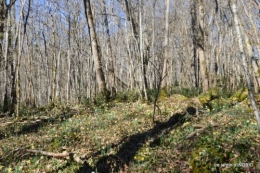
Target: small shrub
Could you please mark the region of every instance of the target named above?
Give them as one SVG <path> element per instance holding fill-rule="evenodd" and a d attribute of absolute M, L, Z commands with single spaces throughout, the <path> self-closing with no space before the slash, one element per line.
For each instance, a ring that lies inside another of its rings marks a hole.
<path fill-rule="evenodd" d="M 192 88 L 188 88 L 182 87 L 184 88 L 176 87 L 172 87 L 169 92 L 171 96 L 173 94 L 178 94 L 183 95 L 189 98 L 198 96 L 201 92 L 202 91 L 201 88 L 191 87 Z"/>
<path fill-rule="evenodd" d="M 104 102 L 105 104 L 106 100 L 104 96 L 105 95 L 99 94 L 94 98 L 94 104 L 97 106 L 102 106 Z"/>
<path fill-rule="evenodd" d="M 244 100 L 248 97 L 248 90 L 246 88 L 242 88 L 240 89 L 236 92 L 230 97 L 230 100 L 234 103 L 240 102 Z"/>
<path fill-rule="evenodd" d="M 165 100 L 169 95 L 169 94 L 166 87 L 162 87 L 164 88 L 161 88 L 159 92 L 159 96 L 158 99 L 161 100 Z"/>
<path fill-rule="evenodd" d="M 122 91 L 117 93 L 116 96 L 116 100 L 120 102 L 134 102 L 138 100 L 139 98 L 139 94 L 134 90 L 130 90 L 128 91 Z"/>
<path fill-rule="evenodd" d="M 93 102 L 91 99 L 85 96 L 84 95 L 82 102 L 85 106 L 90 107 L 88 106 L 92 106 Z"/>
<path fill-rule="evenodd" d="M 225 91 L 220 88 L 212 88 L 207 91 L 202 93 L 199 95 L 199 99 L 204 108 L 209 108 L 210 111 L 216 111 L 214 112 L 221 110 L 222 108 L 226 108 L 232 106 L 232 104 L 230 100 L 224 98 L 228 98 L 231 94 L 231 92 L 229 91 Z"/>
<path fill-rule="evenodd" d="M 0 112 L 4 111 L 3 110 L 3 102 L 0 102 Z"/>
<path fill-rule="evenodd" d="M 157 91 L 157 89 L 147 89 L 148 102 L 153 102 L 155 98 Z"/>
<path fill-rule="evenodd" d="M 219 163 L 223 163 L 224 158 L 221 152 L 219 152 L 214 148 L 210 146 L 208 146 L 205 148 L 199 147 L 199 148 L 192 152 L 192 154 L 190 160 L 190 166 L 191 166 L 194 173 L 199 173 L 203 172 L 205 173 L 213 171 L 216 171 L 216 168 L 214 164 Z M 212 170 L 213 169 L 215 170 Z"/>
<path fill-rule="evenodd" d="M 209 102 L 210 108 L 211 108 L 213 112 L 217 112 L 225 108 L 228 108 L 232 106 L 231 102 L 229 100 L 221 98 L 218 99 L 214 100 L 213 100 Z"/>

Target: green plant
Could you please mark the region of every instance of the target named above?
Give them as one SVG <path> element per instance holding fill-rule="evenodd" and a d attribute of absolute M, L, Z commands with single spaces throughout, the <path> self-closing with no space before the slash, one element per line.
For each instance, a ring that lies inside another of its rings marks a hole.
<path fill-rule="evenodd" d="M 154 101 L 157 91 L 156 89 L 149 89 L 151 88 L 147 89 L 148 102 L 150 102 L 150 103 Z"/>
<path fill-rule="evenodd" d="M 104 93 L 100 93 L 96 95 L 93 102 L 96 106 L 101 106 L 105 103 L 107 102 L 106 94 L 105 96 Z"/>
<path fill-rule="evenodd" d="M 85 96 L 84 95 L 82 102 L 86 107 L 92 106 L 93 102 L 91 99 L 92 98 L 89 98 Z"/>
<path fill-rule="evenodd" d="M 201 88 L 191 87 L 192 88 L 178 87 L 175 86 L 170 88 L 169 92 L 171 95 L 174 94 L 178 94 L 183 95 L 189 98 L 197 96 L 202 92 Z"/>
<path fill-rule="evenodd" d="M 139 98 L 139 97 L 138 93 L 134 90 L 130 90 L 126 91 L 122 91 L 117 93 L 116 96 L 116 100 L 120 102 L 134 102 L 138 100 Z"/>
<path fill-rule="evenodd" d="M 0 112 L 4 111 L 3 110 L 3 104 L 4 106 L 3 102 L 0 102 Z"/>

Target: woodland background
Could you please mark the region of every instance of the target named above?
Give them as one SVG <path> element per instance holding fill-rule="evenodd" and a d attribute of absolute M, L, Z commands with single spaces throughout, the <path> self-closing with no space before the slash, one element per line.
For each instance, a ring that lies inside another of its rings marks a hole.
<path fill-rule="evenodd" d="M 191 172 L 195 173 L 220 172 L 259 172 L 260 168 L 260 115 L 259 111 L 260 99 L 260 72 L 258 63 L 260 46 L 259 34 L 260 0 L 104 0 L 0 0 L 0 155 L 0 172 L 74 172 L 78 173 L 137 172 Z"/>
<path fill-rule="evenodd" d="M 219 87 L 225 90 L 233 91 L 245 85 L 244 73 L 245 69 L 242 65 L 241 54 L 239 39 L 243 40 L 242 44 L 251 80 L 251 84 L 257 92 L 259 87 L 259 69 L 258 65 L 259 49 L 259 27 L 260 5 L 258 0 L 239 0 L 235 1 L 219 0 L 167 0 L 163 1 L 153 0 L 97 0 L 93 1 L 87 0 L 39 0 L 13 0 L 9 1 L 1 0 L 0 13 L 1 22 L 0 29 L 1 50 L 0 55 L 0 92 L 3 111 L 11 114 L 18 113 L 21 106 L 34 106 L 45 105 L 54 100 L 70 103 L 80 102 L 84 99 L 92 99 L 97 93 L 104 92 L 111 98 L 117 92 L 129 90 L 134 91 L 142 98 L 147 99 L 147 90 L 155 88 L 159 86 L 169 88 L 173 86 L 192 88 L 199 88 L 205 91 L 213 87 Z M 236 32 L 231 5 L 237 7 L 238 24 L 241 33 L 239 38 Z"/>

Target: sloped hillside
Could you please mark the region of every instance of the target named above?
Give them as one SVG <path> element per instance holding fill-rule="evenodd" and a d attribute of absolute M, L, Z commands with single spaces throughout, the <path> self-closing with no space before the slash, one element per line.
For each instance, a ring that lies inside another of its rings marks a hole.
<path fill-rule="evenodd" d="M 111 102 L 99 107 L 89 107 L 82 105 L 55 105 L 51 107 L 43 107 L 32 110 L 25 110 L 19 119 L 3 117 L 0 120 L 0 172 L 101 172 L 150 172 L 192 172 L 196 173 L 209 172 L 242 172 L 259 170 L 260 138 L 257 132 L 257 124 L 246 98 L 235 99 L 239 96 L 235 95 L 228 99 L 224 99 L 220 97 L 214 97 L 213 91 L 203 96 L 190 98 L 177 94 L 159 100 L 155 118 L 157 123 L 152 123 L 153 109 L 153 104 L 137 102 L 127 103 Z"/>

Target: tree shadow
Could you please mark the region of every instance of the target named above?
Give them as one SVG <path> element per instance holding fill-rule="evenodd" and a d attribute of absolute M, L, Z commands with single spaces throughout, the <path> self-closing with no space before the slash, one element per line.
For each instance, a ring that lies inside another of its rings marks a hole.
<path fill-rule="evenodd" d="M 51 123 L 53 124 L 56 123 L 60 123 L 65 121 L 69 118 L 73 117 L 77 112 L 76 110 L 72 110 L 69 112 L 64 112 L 57 115 L 53 117 L 43 117 L 39 116 L 37 119 L 29 120 L 26 119 L 12 124 L 7 126 L 5 129 L 5 132 L 7 132 L 13 135 L 20 135 L 33 133 L 37 133 L 42 127 L 46 126 Z M 4 138 L 8 137 L 8 135 L 4 135 L 4 131 L 3 133 L 0 129 L 0 140 L 4 139 Z M 23 123 L 24 121 L 24 125 Z"/>
<path fill-rule="evenodd" d="M 90 173 L 96 171 L 99 173 L 106 173 L 124 171 L 122 172 L 127 172 L 127 169 L 130 165 L 138 151 L 149 139 L 153 139 L 151 143 L 150 144 L 151 147 L 154 147 L 160 145 L 160 136 L 163 134 L 168 134 L 170 131 L 183 123 L 184 117 L 186 115 L 186 111 L 185 113 L 180 113 L 172 115 L 170 119 L 166 122 L 160 123 L 156 123 L 156 125 L 151 129 L 145 132 L 132 135 L 132 136 L 122 139 L 118 144 L 113 146 L 114 147 L 119 146 L 121 143 L 122 145 L 116 154 L 112 155 L 106 156 L 101 157 L 97 162 L 94 169 L 89 165 L 85 162 L 83 166 L 76 172 L 79 173 Z M 93 155 L 97 156 L 102 151 L 98 151 L 92 155 L 93 157 Z"/>

